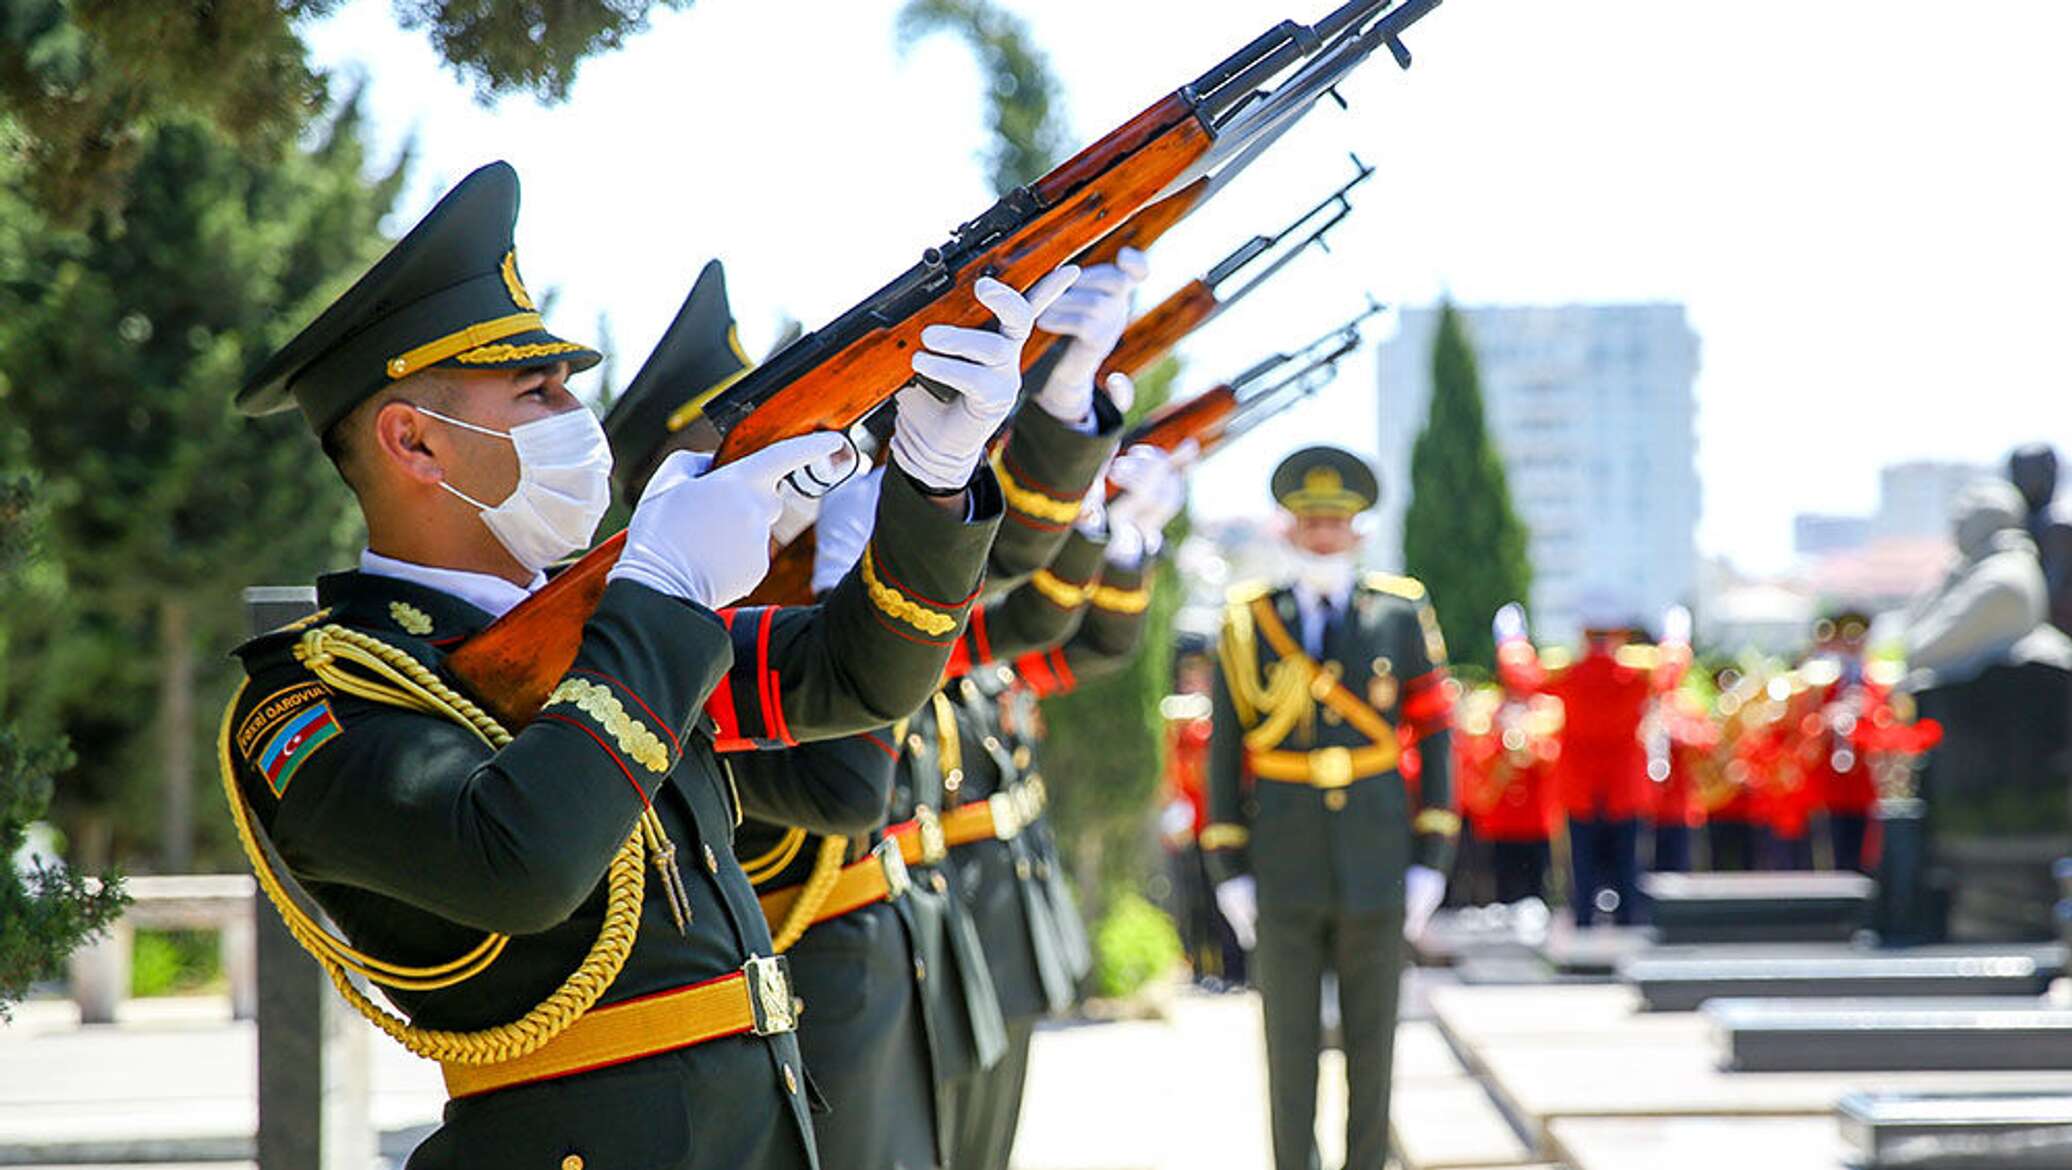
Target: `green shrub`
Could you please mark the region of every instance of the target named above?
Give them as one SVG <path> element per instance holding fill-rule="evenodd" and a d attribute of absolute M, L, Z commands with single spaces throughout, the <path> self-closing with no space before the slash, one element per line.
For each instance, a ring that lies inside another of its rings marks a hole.
<path fill-rule="evenodd" d="M 208 931 L 137 931 L 132 950 L 131 993 L 134 998 L 188 993 L 206 989 L 219 982 L 221 975 L 218 935 Z"/>
<path fill-rule="evenodd" d="M 1136 893 L 1124 893 L 1113 900 L 1095 935 L 1096 962 L 1093 976 L 1095 991 L 1100 996 L 1112 998 L 1130 995 L 1174 967 L 1183 959 L 1181 942 L 1174 924 L 1163 912 Z"/>

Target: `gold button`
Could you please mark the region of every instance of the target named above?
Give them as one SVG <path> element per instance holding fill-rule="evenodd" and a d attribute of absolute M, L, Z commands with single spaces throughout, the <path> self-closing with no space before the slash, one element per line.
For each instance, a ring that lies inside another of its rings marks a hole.
<path fill-rule="evenodd" d="M 391 360 L 388 364 L 388 369 L 391 377 L 401 378 L 408 370 L 408 363 L 404 358 L 398 357 Z M 576 1158 L 577 1166 L 570 1168 L 564 1162 L 564 1170 L 580 1170 L 580 1158 Z"/>
<path fill-rule="evenodd" d="M 932 875 L 932 884 L 935 891 L 940 894 L 947 892 L 948 884 L 946 877 L 941 872 L 937 872 Z"/>
<path fill-rule="evenodd" d="M 1326 793 L 1324 802 L 1327 809 L 1334 812 L 1340 811 L 1346 806 L 1347 800 L 1346 792 L 1334 790 Z"/>
<path fill-rule="evenodd" d="M 569 1154 L 560 1161 L 560 1170 L 583 1170 L 585 1163 L 584 1159 L 578 1154 Z"/>
<path fill-rule="evenodd" d="M 925 982 L 927 975 L 927 968 L 925 960 L 917 957 L 914 961 L 914 976 L 917 982 Z"/>
<path fill-rule="evenodd" d="M 705 862 L 709 871 L 716 874 L 719 869 L 719 863 L 716 855 L 708 843 L 702 847 Z"/>
<path fill-rule="evenodd" d="M 1017 859 L 1015 869 L 1016 874 L 1019 879 L 1025 881 L 1029 880 L 1031 876 L 1031 870 L 1029 862 L 1025 859 Z"/>
<path fill-rule="evenodd" d="M 907 737 L 906 744 L 909 752 L 917 754 L 921 752 L 924 746 L 921 737 L 917 734 L 911 734 Z"/>
<path fill-rule="evenodd" d="M 795 1073 L 790 1065 L 787 1063 L 782 1066 L 783 1078 L 788 1091 L 794 1093 L 798 1092 L 798 1085 Z"/>
<path fill-rule="evenodd" d="M 1001 741 L 996 737 L 989 735 L 984 737 L 983 741 L 984 745 L 989 752 L 997 752 L 1001 750 L 1002 746 Z"/>

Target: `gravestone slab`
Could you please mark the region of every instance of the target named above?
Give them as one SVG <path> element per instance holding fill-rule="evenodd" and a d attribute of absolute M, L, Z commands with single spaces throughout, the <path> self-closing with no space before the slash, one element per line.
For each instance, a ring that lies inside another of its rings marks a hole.
<path fill-rule="evenodd" d="M 1649 904 L 1652 921 L 1662 943 L 1845 941 L 1865 925 L 1876 890 L 1874 881 L 1857 873 L 1657 873 L 1642 875 L 1639 888 Z"/>
<path fill-rule="evenodd" d="M 1972 951 L 1940 948 L 1932 953 L 1839 952 L 1830 956 L 1639 957 L 1620 964 L 1620 978 L 1637 989 L 1649 1011 L 1694 1011 L 1707 1000 L 1722 998 L 1835 998 L 1846 997 L 2040 995 L 2063 965 L 2032 949 Z"/>
<path fill-rule="evenodd" d="M 1836 1115 L 1852 1164 L 1877 1170 L 1907 1166 L 1908 1170 L 2072 1170 L 2072 1093 L 1867 1093 L 1846 1095 L 1837 1105 Z"/>
<path fill-rule="evenodd" d="M 1747 1072 L 1881 1070 L 2072 1069 L 2072 1008 L 2012 996 L 1974 999 L 1802 1000 L 1726 999 L 1709 1001 L 1700 1012 L 1713 1027 L 1723 1068 Z"/>

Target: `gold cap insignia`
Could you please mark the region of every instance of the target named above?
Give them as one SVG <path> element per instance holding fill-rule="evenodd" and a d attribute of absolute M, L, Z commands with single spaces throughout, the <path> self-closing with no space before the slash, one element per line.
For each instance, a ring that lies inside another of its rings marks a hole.
<path fill-rule="evenodd" d="M 522 310 L 535 311 L 537 306 L 523 285 L 516 266 L 515 249 L 508 251 L 502 261 L 500 270 L 505 286 L 515 305 Z"/>

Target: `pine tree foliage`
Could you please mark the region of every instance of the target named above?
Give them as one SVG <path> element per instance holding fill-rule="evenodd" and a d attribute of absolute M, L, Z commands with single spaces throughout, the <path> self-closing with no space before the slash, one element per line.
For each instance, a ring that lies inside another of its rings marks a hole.
<path fill-rule="evenodd" d="M 55 777 L 71 763 L 72 753 L 62 741 L 36 736 L 13 721 L 5 692 L 0 690 L 0 1022 L 35 980 L 56 976 L 65 956 L 106 929 L 127 903 L 119 881 L 110 874 L 94 880 L 45 858 L 17 861 L 31 826 L 43 816 L 51 801 Z M 10 611 L 30 600 L 29 582 L 40 545 L 36 530 L 40 512 L 34 480 L 20 474 L 0 474 L 0 606 Z M 5 661 L 8 649 L 4 629 L 0 629 L 0 663 Z M 0 467 L 4 467 L 8 452 L 0 451 Z"/>
<path fill-rule="evenodd" d="M 228 819 L 215 814 L 211 736 L 218 707 L 235 680 L 222 651 L 243 637 L 239 589 L 246 584 L 307 580 L 344 562 L 360 537 L 348 494 L 294 412 L 246 420 L 228 402 L 246 374 L 358 275 L 387 245 L 379 229 L 405 177 L 400 161 L 370 182 L 356 105 L 349 102 L 278 163 L 262 163 L 197 120 L 164 121 L 143 136 L 136 164 L 136 194 L 121 217 L 96 211 L 76 230 L 45 220 L 31 203 L 0 194 L 0 399 L 22 461 L 48 488 L 50 570 L 58 576 L 41 612 L 0 612 L 12 649 L 5 664 L 23 716 L 83 747 L 58 792 L 57 815 L 89 858 L 137 856 L 155 835 L 161 865 L 187 863 L 193 827 L 220 834 Z M 193 792 L 196 804 L 160 804 L 162 798 Z"/>
<path fill-rule="evenodd" d="M 1527 548 L 1528 532 L 1511 502 L 1504 465 L 1489 436 L 1473 348 L 1462 315 L 1449 303 L 1443 305 L 1432 354 L 1432 390 L 1426 424 L 1412 450 L 1409 499 L 1402 529 L 1405 570 L 1429 589 L 1452 659 L 1488 670 L 1494 669 L 1493 616 L 1502 605 L 1529 598 L 1532 571 Z"/>
<path fill-rule="evenodd" d="M 328 14 L 338 0 L 211 0 L 207 3 L 142 0 L 0 0 L 0 120 L 12 122 L 0 149 L 22 167 L 18 178 L 42 213 L 76 227 L 91 213 L 118 211 L 137 187 L 133 171 L 155 126 L 172 119 L 205 123 L 258 159 L 277 160 L 293 148 L 297 134 L 329 105 L 328 79 L 310 65 L 302 35 L 306 22 Z M 566 97 L 582 63 L 644 29 L 653 8 L 688 8 L 689 0 L 391 0 L 403 27 L 424 31 L 444 59 L 485 101 L 517 93 L 554 103 Z"/>

